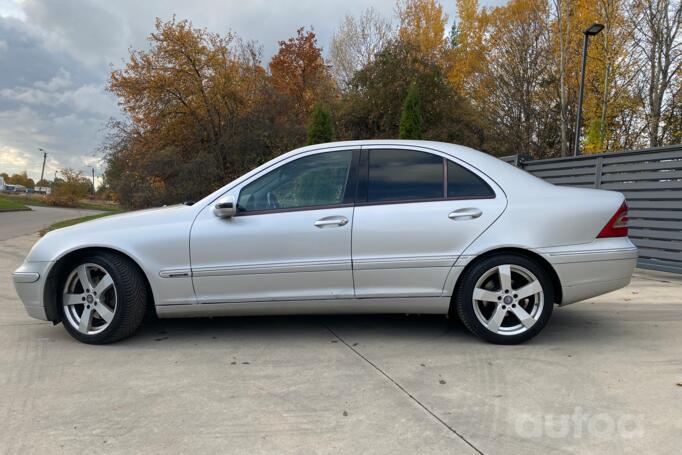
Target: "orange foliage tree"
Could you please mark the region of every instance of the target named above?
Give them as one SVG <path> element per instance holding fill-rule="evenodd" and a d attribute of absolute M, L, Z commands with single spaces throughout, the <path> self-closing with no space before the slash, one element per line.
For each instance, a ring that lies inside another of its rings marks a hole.
<path fill-rule="evenodd" d="M 285 105 L 278 120 L 293 136 L 295 143 L 300 143 L 305 137 L 305 126 L 315 104 L 320 101 L 330 105 L 335 97 L 335 87 L 330 73 L 323 59 L 322 50 L 317 44 L 316 34 L 312 31 L 306 31 L 303 27 L 296 30 L 296 36 L 280 42 L 278 51 L 272 58 L 269 65 L 271 83 Z"/>

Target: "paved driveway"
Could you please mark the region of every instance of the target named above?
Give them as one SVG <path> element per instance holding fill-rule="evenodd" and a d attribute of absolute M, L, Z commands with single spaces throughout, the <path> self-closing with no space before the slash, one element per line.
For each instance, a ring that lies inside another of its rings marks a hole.
<path fill-rule="evenodd" d="M 54 453 L 266 453 L 289 454 L 328 453 L 452 454 L 649 453 L 678 454 L 682 429 L 682 359 L 682 280 L 672 275 L 639 272 L 629 288 L 556 311 L 546 330 L 531 342 L 520 346 L 493 346 L 474 339 L 461 326 L 448 324 L 444 318 L 416 316 L 264 317 L 159 321 L 145 326 L 137 337 L 109 346 L 88 346 L 72 340 L 61 327 L 27 318 L 11 286 L 10 275 L 37 237 L 26 236 L 0 242 L 0 454 Z"/>
<path fill-rule="evenodd" d="M 80 209 L 74 209 L 51 207 L 31 206 L 32 211 L 4 212 L 0 212 L 0 241 L 9 239 L 20 236 L 34 233 L 54 223 L 64 220 L 71 219 L 101 213 L 100 211 Z"/>

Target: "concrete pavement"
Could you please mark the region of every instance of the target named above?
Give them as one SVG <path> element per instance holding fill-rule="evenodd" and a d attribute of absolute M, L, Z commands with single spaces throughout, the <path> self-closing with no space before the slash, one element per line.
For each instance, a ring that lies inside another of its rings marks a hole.
<path fill-rule="evenodd" d="M 399 316 L 281 317 L 164 320 L 146 325 L 136 337 L 110 346 L 88 346 L 71 339 L 62 327 L 28 318 L 12 289 L 10 276 L 37 237 L 24 235 L 0 243 L 0 454 L 53 453 L 264 453 L 549 454 L 679 453 L 682 424 L 682 356 L 682 281 L 679 276 L 638 271 L 630 287 L 592 300 L 556 310 L 544 333 L 522 346 L 495 346 L 483 343 L 441 317 Z"/>
<path fill-rule="evenodd" d="M 65 220 L 101 213 L 100 211 L 92 210 L 50 207 L 36 206 L 31 206 L 32 211 L 0 212 L 0 241 L 10 239 L 15 237 L 34 233 L 54 223 Z"/>

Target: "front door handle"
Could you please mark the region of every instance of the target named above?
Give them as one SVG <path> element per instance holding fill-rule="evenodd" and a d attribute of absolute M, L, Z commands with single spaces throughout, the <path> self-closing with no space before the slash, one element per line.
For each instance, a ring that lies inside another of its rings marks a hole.
<path fill-rule="evenodd" d="M 323 228 L 329 226 L 344 226 L 348 223 L 348 219 L 343 216 L 328 216 L 330 217 L 325 217 L 318 220 L 314 222 L 314 226 L 319 228 Z"/>
<path fill-rule="evenodd" d="M 482 211 L 477 208 L 464 208 L 456 210 L 449 213 L 448 218 L 452 220 L 468 220 L 477 218 L 482 215 Z"/>

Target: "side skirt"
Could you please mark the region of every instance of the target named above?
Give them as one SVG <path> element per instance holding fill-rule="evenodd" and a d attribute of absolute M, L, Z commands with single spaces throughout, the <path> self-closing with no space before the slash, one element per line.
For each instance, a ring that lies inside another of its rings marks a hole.
<path fill-rule="evenodd" d="M 325 300 L 275 301 L 232 303 L 181 304 L 167 305 L 157 305 L 156 310 L 159 318 L 171 318 L 225 316 L 286 315 L 299 314 L 379 314 L 402 313 L 435 314 L 447 314 L 450 302 L 450 297 L 429 297 L 411 298 L 398 297 L 392 298 L 335 299 Z"/>

